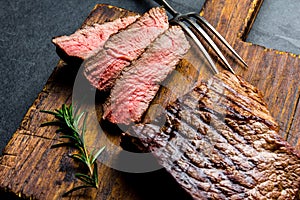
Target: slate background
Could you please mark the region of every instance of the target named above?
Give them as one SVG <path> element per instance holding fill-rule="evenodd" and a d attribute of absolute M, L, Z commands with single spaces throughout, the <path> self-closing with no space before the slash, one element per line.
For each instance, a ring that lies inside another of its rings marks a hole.
<path fill-rule="evenodd" d="M 157 5 L 151 0 L 80 0 L 0 0 L 0 92 L 0 154 L 12 135 L 18 127 L 25 113 L 43 87 L 57 63 L 59 58 L 55 52 L 55 47 L 51 43 L 51 38 L 58 35 L 70 34 L 78 28 L 87 16 L 96 3 L 105 3 L 121 7 L 141 13 L 146 11 L 151 7 Z M 300 11 L 300 0 L 265 0 L 260 12 L 247 40 L 260 45 L 281 50 L 300 54 Z M 168 0 L 173 6 L 181 12 L 194 11 L 199 12 L 205 0 Z"/>

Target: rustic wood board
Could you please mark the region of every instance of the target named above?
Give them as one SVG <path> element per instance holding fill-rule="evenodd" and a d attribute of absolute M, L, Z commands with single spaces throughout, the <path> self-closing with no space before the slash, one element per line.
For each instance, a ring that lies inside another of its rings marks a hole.
<path fill-rule="evenodd" d="M 68 65 L 60 60 L 57 66 L 43 89 L 26 114 L 20 126 L 4 150 L 3 155 L 0 159 L 0 192 L 25 198 L 42 199 L 61 199 L 64 192 L 78 184 L 74 178 L 74 174 L 79 168 L 67 156 L 71 150 L 64 148 L 50 149 L 51 145 L 57 142 L 57 136 L 54 132 L 56 127 L 39 127 L 42 122 L 52 120 L 51 116 L 40 113 L 41 109 L 47 110 L 59 108 L 62 104 L 71 102 L 72 89 L 78 66 Z M 300 128 L 300 110 L 299 106 L 300 86 L 298 81 L 300 77 L 299 56 L 270 49 L 244 42 L 261 4 L 263 0 L 223 0 L 219 1 L 209 0 L 205 4 L 201 13 L 234 47 L 249 65 L 249 70 L 244 70 L 233 60 L 229 60 L 239 75 L 260 89 L 265 96 L 264 98 L 272 114 L 280 126 L 280 134 L 294 146 L 300 150 Z M 188 199 L 186 195 L 174 182 L 171 177 L 162 170 L 148 173 L 138 174 L 121 172 L 99 164 L 100 186 L 98 190 L 87 190 L 73 193 L 65 199 L 167 199 Z M 128 11 L 105 5 L 97 5 L 84 23 L 84 25 L 111 20 L 119 17 L 134 14 Z M 191 85 L 194 79 L 198 79 L 198 74 L 189 66 L 182 62 L 178 69 L 179 73 L 190 74 L 191 80 L 176 79 L 176 73 L 170 80 L 169 85 Z M 162 89 L 154 101 L 164 104 L 174 98 L 168 90 Z M 113 144 L 119 144 L 119 134 L 105 134 Z M 103 136 L 94 136 L 90 132 L 91 138 L 101 141 Z M 112 147 L 108 147 L 104 156 L 109 154 Z M 190 86 L 183 86 L 181 90 L 188 90 Z M 205 73 L 201 71 L 200 80 Z M 93 145 L 102 146 L 101 142 Z M 151 115 L 151 108 L 149 114 Z"/>

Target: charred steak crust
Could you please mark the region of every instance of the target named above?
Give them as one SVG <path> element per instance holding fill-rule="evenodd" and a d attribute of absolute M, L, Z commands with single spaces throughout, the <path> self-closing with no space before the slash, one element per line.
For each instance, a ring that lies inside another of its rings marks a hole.
<path fill-rule="evenodd" d="M 169 27 L 168 18 L 166 12 L 163 8 L 156 7 L 151 9 L 132 24 L 125 29 L 111 36 L 106 42 L 102 50 L 84 61 L 84 68 L 85 66 L 84 74 L 90 83 L 99 90 L 107 90 L 111 88 L 115 80 L 120 74 L 124 67 L 129 66 L 133 60 L 137 59 L 144 51 L 147 46 L 152 42 Z"/>
<path fill-rule="evenodd" d="M 103 118 L 108 120 L 113 123 L 120 123 L 128 125 L 129 123 L 140 121 L 143 114 L 147 109 L 150 103 L 156 94 L 160 87 L 160 83 L 174 70 L 176 65 L 183 57 L 187 52 L 190 47 L 188 40 L 187 40 L 183 31 L 179 26 L 171 26 L 168 30 L 158 37 L 145 51 L 139 58 L 128 67 L 123 70 L 121 75 L 117 79 L 115 84 L 111 91 L 111 94 L 104 107 L 104 113 Z"/>
<path fill-rule="evenodd" d="M 133 126 L 128 133 L 138 136 L 146 149 L 152 152 L 159 162 L 194 199 L 296 199 L 300 184 L 300 155 L 283 139 L 278 134 L 278 126 L 270 115 L 257 89 L 238 77 L 229 73 L 222 73 L 212 78 L 206 83 L 202 83 L 191 92 L 169 105 L 164 116 L 158 118 L 151 124 Z M 166 121 L 161 125 L 162 121 Z"/>
<path fill-rule="evenodd" d="M 110 36 L 125 28 L 129 25 L 136 21 L 140 17 L 137 13 L 137 15 L 120 18 L 110 22 L 106 22 L 102 24 L 95 24 L 88 26 L 86 26 L 76 31 L 72 34 L 68 36 L 66 35 L 55 37 L 52 39 L 52 43 L 57 47 L 57 51 L 62 58 L 62 59 L 66 59 L 69 57 L 74 59 L 83 60 L 94 54 L 104 47 L 104 45 Z"/>

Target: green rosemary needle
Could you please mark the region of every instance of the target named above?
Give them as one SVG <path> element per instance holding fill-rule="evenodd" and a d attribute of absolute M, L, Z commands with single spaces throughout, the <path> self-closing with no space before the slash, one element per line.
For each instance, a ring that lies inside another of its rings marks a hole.
<path fill-rule="evenodd" d="M 56 120 L 52 121 L 43 123 L 42 126 L 57 126 L 59 127 L 56 132 L 60 134 L 59 138 L 69 139 L 67 142 L 61 142 L 57 144 L 52 145 L 52 149 L 53 148 L 64 146 L 70 146 L 76 149 L 76 153 L 69 155 L 72 159 L 77 160 L 78 162 L 83 164 L 88 171 L 86 174 L 82 173 L 76 173 L 75 177 L 82 181 L 83 185 L 78 186 L 66 192 L 64 195 L 65 196 L 77 190 L 85 188 L 98 188 L 99 184 L 96 158 L 103 152 L 105 146 L 100 149 L 94 154 L 90 154 L 86 146 L 84 138 L 85 137 L 87 113 L 83 112 L 79 114 L 75 112 L 73 115 L 73 108 L 72 104 L 68 106 L 64 103 L 61 108 L 54 111 L 45 110 L 41 110 L 41 112 L 50 114 L 54 116 Z M 80 127 L 80 123 L 83 125 Z"/>

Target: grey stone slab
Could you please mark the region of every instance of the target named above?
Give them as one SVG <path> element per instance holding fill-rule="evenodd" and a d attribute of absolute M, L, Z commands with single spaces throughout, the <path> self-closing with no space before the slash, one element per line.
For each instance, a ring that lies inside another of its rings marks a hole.
<path fill-rule="evenodd" d="M 290 52 L 296 54 L 300 54 L 300 0 L 264 0 L 263 4 L 254 23 L 254 24 L 246 41 L 248 41 L 265 47 L 274 49 L 286 52 Z"/>

